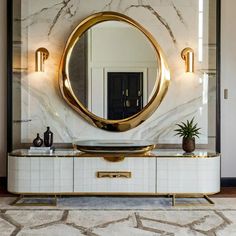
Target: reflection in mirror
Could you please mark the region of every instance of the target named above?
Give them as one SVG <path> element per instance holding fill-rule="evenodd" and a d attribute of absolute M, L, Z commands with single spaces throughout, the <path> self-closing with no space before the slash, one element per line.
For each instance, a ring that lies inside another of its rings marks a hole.
<path fill-rule="evenodd" d="M 148 38 L 139 30 L 126 22 L 112 21 L 107 21 L 94 25 L 79 37 L 72 50 L 69 62 L 69 76 L 72 89 L 79 102 L 92 113 L 100 117 L 111 120 L 120 120 L 131 116 L 141 111 L 146 104 L 150 101 L 158 83 L 157 78 L 160 78 L 157 74 L 160 70 L 156 51 Z"/>

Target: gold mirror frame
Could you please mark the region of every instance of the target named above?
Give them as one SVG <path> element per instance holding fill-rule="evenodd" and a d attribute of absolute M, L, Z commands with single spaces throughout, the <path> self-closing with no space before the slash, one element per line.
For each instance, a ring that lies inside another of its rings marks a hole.
<path fill-rule="evenodd" d="M 169 84 L 170 80 L 170 72 L 166 61 L 163 53 L 159 45 L 152 35 L 144 28 L 140 24 L 129 17 L 125 15 L 115 12 L 99 12 L 101 13 L 96 13 L 84 19 L 74 30 L 67 41 L 66 46 L 63 53 L 60 65 L 59 76 L 59 84 L 61 93 L 65 101 L 86 120 L 93 125 L 104 130 L 111 131 L 126 131 L 135 127 L 139 125 L 152 115 L 152 114 L 158 107 L 162 101 L 165 96 L 168 89 Z M 86 31 L 92 26 L 105 21 L 110 21 L 112 20 L 125 22 L 135 27 L 146 36 L 153 46 L 157 54 L 159 71 L 155 85 L 156 89 L 151 99 L 143 109 L 139 112 L 134 115 L 124 119 L 120 120 L 108 120 L 97 116 L 84 107 L 80 101 L 76 97 L 71 86 L 69 75 L 69 62 L 72 51 L 75 44 L 83 34 Z"/>

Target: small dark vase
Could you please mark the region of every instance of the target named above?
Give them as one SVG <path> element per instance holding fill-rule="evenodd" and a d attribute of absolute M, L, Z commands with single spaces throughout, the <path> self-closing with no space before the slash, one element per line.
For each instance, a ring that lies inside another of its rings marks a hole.
<path fill-rule="evenodd" d="M 183 137 L 182 143 L 182 147 L 183 149 L 186 153 L 190 153 L 194 151 L 195 149 L 195 138 L 193 137 L 194 138 L 186 137 L 188 138 Z"/>
<path fill-rule="evenodd" d="M 33 145 L 36 147 L 41 147 L 43 143 L 43 139 L 41 137 L 40 139 L 39 133 L 37 133 L 37 137 L 33 140 Z"/>
<path fill-rule="evenodd" d="M 44 145 L 47 147 L 51 147 L 53 144 L 53 134 L 50 130 L 50 127 L 47 127 L 47 129 L 45 133 L 44 134 Z"/>

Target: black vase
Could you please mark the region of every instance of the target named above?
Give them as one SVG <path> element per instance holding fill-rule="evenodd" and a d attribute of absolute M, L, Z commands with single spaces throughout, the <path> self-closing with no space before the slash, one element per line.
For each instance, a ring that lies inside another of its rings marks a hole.
<path fill-rule="evenodd" d="M 50 127 L 47 127 L 47 129 L 45 133 L 44 134 L 44 145 L 47 147 L 51 147 L 53 144 L 53 134 L 50 130 Z"/>
<path fill-rule="evenodd" d="M 39 133 L 37 133 L 37 137 L 33 140 L 33 145 L 36 147 L 41 147 L 43 143 L 43 139 L 40 138 Z"/>

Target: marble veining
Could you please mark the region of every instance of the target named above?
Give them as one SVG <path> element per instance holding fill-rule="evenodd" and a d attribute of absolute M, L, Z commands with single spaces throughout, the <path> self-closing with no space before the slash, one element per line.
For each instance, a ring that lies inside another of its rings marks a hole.
<path fill-rule="evenodd" d="M 49 37 L 55 25 L 58 21 L 58 20 L 61 16 L 64 11 L 70 18 L 74 16 L 76 13 L 76 9 L 74 10 L 72 10 L 73 5 L 72 0 L 62 0 L 64 1 L 60 4 L 62 5 L 54 18 L 51 25 L 49 29 L 48 35 Z"/>
<path fill-rule="evenodd" d="M 21 120 L 13 120 L 13 123 L 17 123 L 30 122 L 33 120 L 31 119 L 23 119 Z"/>
<path fill-rule="evenodd" d="M 106 4 L 105 5 L 102 10 L 103 11 L 107 10 L 110 11 L 111 11 L 111 5 L 113 4 L 113 0 L 110 0 L 110 2 Z M 121 0 L 119 0 L 119 6 L 121 4 Z"/>
<path fill-rule="evenodd" d="M 183 17 L 181 12 L 175 5 L 173 1 L 172 0 L 172 5 L 176 13 L 179 18 L 179 19 L 186 27 L 186 24 Z"/>
<path fill-rule="evenodd" d="M 145 5 L 141 4 L 139 5 L 133 5 L 129 6 L 126 10 L 127 11 L 131 8 L 137 8 L 141 7 L 145 9 L 146 9 L 157 18 L 166 29 L 168 32 L 174 44 L 178 43 L 177 42 L 172 30 L 167 22 L 153 7 L 149 5 Z"/>
<path fill-rule="evenodd" d="M 26 21 L 30 22 L 25 24 L 27 28 L 35 24 L 37 24 L 38 20 L 42 17 L 43 14 L 50 14 L 50 11 L 56 9 L 57 9 L 56 14 L 51 21 L 49 27 L 48 34 L 46 35 L 50 36 L 53 30 L 53 29 L 58 22 L 61 17 L 67 17 L 71 18 L 75 16 L 77 12 L 78 4 L 79 6 L 79 1 L 71 0 L 64 0 L 60 2 L 59 2 L 47 7 L 43 7 L 43 8 L 24 18 L 18 19 L 14 19 L 17 21 Z M 75 8 L 74 5 L 77 5 Z M 59 8 L 59 9 L 56 8 L 60 7 Z"/>
<path fill-rule="evenodd" d="M 14 85 L 18 95 L 14 95 L 14 103 L 17 109 L 20 101 L 21 113 L 13 120 L 22 121 L 13 124 L 21 129 L 21 143 L 31 143 L 36 134 L 45 132 L 45 126 L 50 126 L 54 134 L 55 143 L 72 143 L 78 140 L 87 139 L 109 139 L 113 140 L 132 139 L 152 139 L 159 143 L 178 143 L 182 142 L 174 134 L 173 130 L 176 123 L 195 117 L 201 128 L 202 133 L 197 143 L 207 143 L 208 131 L 208 113 L 212 113 L 207 104 L 203 102 L 203 83 L 199 82 L 205 72 L 202 68 L 211 71 L 208 65 L 208 57 L 202 64 L 195 60 L 196 73 L 191 75 L 184 72 L 184 63 L 180 56 L 181 50 L 187 46 L 193 47 L 197 59 L 198 29 L 197 25 L 198 13 L 198 8 L 195 0 L 158 1 L 150 0 L 143 1 L 139 0 L 124 1 L 106 0 L 55 0 L 49 1 L 43 0 L 39 1 L 29 0 L 27 7 L 22 5 L 21 17 L 15 18 L 16 22 L 21 24 L 21 39 L 18 34 L 14 36 L 14 40 L 22 43 L 15 48 L 15 58 L 20 57 L 16 68 L 27 68 L 23 73 L 14 73 Z M 90 125 L 66 104 L 59 91 L 58 82 L 58 72 L 61 58 L 66 41 L 73 29 L 84 18 L 92 13 L 100 11 L 117 11 L 127 15 L 137 21 L 147 29 L 156 39 L 166 56 L 171 72 L 171 83 L 167 95 L 158 109 L 150 118 L 134 129 L 121 133 L 106 132 Z M 45 73 L 36 73 L 34 61 L 35 56 L 34 51 L 40 47 L 46 47 L 51 54 L 45 64 Z M 214 91 L 210 92 L 209 97 L 214 95 Z M 211 80 L 216 77 L 211 76 Z M 26 120 L 30 122 L 22 122 Z"/>
<path fill-rule="evenodd" d="M 178 123 L 182 121 L 182 120 L 186 120 L 187 118 L 192 116 L 192 117 L 198 112 L 198 108 L 201 103 L 201 97 L 198 97 L 184 103 L 179 106 L 172 109 L 161 115 L 156 119 L 149 123 L 143 130 L 143 136 L 148 137 L 148 140 L 155 140 L 160 142 L 161 139 L 164 144 L 168 140 L 163 140 L 165 136 L 170 136 L 171 133 L 174 136 L 173 130 L 176 128 L 176 123 Z M 156 132 L 156 133 L 150 132 L 155 128 Z M 176 138 L 175 142 L 178 143 L 179 138 Z"/>

